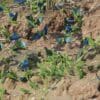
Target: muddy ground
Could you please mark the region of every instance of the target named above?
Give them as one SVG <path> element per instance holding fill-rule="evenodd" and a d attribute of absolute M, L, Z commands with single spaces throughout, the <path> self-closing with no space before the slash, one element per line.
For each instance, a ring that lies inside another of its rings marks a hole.
<path fill-rule="evenodd" d="M 3 98 L 3 100 L 42 100 L 41 97 L 44 100 L 100 100 L 100 53 L 93 57 L 91 59 L 87 58 L 85 63 L 84 70 L 86 71 L 86 75 L 84 78 L 80 79 L 76 76 L 65 75 L 65 76 L 60 79 L 62 80 L 51 82 L 50 84 L 46 82 L 42 82 L 44 81 L 38 76 L 33 76 L 32 75 L 31 80 L 41 84 L 39 90 L 32 90 L 28 82 L 24 83 L 23 82 L 15 81 L 11 79 L 7 78 L 4 83 L 4 84 L 0 85 L 6 89 L 6 92 Z M 73 57 L 74 57 L 74 55 L 78 53 L 79 47 L 73 44 L 73 49 L 68 46 L 67 44 L 63 46 L 56 46 L 56 41 L 55 39 L 57 34 L 56 33 L 60 34 L 60 30 L 61 31 L 64 24 L 63 21 L 64 15 L 61 15 L 59 11 L 49 11 L 49 14 L 47 11 L 45 14 L 45 23 L 51 23 L 49 27 L 49 32 L 47 37 L 45 38 L 47 39 L 42 38 L 36 41 L 31 41 L 24 39 L 22 40 L 26 42 L 27 42 L 28 47 L 27 50 L 22 50 L 17 56 L 18 61 L 22 60 L 24 57 L 26 53 L 36 53 L 41 52 L 42 56 L 46 56 L 44 49 L 46 47 L 51 49 L 51 48 L 61 52 L 66 52 Z M 100 33 L 100 0 L 73 0 L 75 4 L 80 5 L 84 10 L 84 14 L 82 28 L 83 37 L 92 36 L 93 40 L 100 39 Z M 26 25 L 25 16 L 18 18 L 19 19 L 19 23 L 18 26 L 20 26 L 17 31 L 22 35 L 26 33 L 23 33 L 23 30 L 25 30 L 27 26 Z M 7 16 L 3 15 L 2 16 L 0 19 L 1 26 L 2 24 L 5 25 L 6 25 L 9 23 L 7 19 L 8 19 Z M 13 8 L 16 12 L 16 10 L 21 14 L 23 11 L 23 14 L 27 15 L 27 8 L 19 7 L 21 8 Z M 10 51 L 6 50 L 4 51 L 0 51 L 0 56 L 6 57 L 12 55 Z M 18 90 L 21 88 L 24 88 L 32 91 L 32 93 L 30 94 L 25 94 Z M 9 67 L 8 68 L 15 71 L 19 75 L 23 73 L 19 71 L 13 66 L 18 66 L 18 64 L 13 65 L 13 64 Z M 91 65 L 93 68 L 93 70 L 92 71 L 88 69 Z M 45 91 L 46 86 L 49 86 L 48 91 Z M 0 69 L 3 70 L 3 66 L 0 66 L 1 67 Z M 6 47 L 10 44 L 6 44 L 5 47 Z M 99 69 L 97 71 L 97 69 L 99 65 Z M 38 70 L 34 69 L 34 72 Z M 78 43 L 76 44 L 79 44 L 79 40 Z"/>

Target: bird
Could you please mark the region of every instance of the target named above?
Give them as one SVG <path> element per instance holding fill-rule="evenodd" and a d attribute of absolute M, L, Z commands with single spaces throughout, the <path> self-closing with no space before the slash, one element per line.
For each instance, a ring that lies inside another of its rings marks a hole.
<path fill-rule="evenodd" d="M 32 40 L 37 40 L 41 38 L 41 34 L 39 33 L 35 33 L 32 38 Z"/>
<path fill-rule="evenodd" d="M 65 26 L 65 30 L 68 32 L 71 32 L 72 30 L 71 26 L 70 25 L 66 25 L 68 26 Z"/>
<path fill-rule="evenodd" d="M 10 40 L 12 41 L 15 40 L 15 41 L 19 39 L 20 37 L 21 39 L 21 36 L 15 32 L 10 36 Z"/>
<path fill-rule="evenodd" d="M 1 5 L 0 7 L 0 12 L 4 11 L 3 10 L 3 7 Z"/>
<path fill-rule="evenodd" d="M 21 77 L 18 79 L 22 82 L 27 82 L 28 81 L 26 77 Z"/>
<path fill-rule="evenodd" d="M 69 24 L 73 24 L 75 22 L 73 17 L 69 17 L 71 18 L 67 19 L 67 23 Z"/>
<path fill-rule="evenodd" d="M 56 39 L 57 43 L 61 44 L 60 43 L 62 42 L 62 38 L 58 38 Z"/>
<path fill-rule="evenodd" d="M 32 22 L 33 18 L 31 14 L 30 14 L 26 16 L 26 19 L 31 20 Z"/>
<path fill-rule="evenodd" d="M 28 59 L 24 59 L 20 64 L 19 67 L 23 70 L 25 70 L 29 69 L 29 60 Z"/>
<path fill-rule="evenodd" d="M 46 53 L 48 56 L 52 56 L 53 54 L 52 50 L 51 50 L 46 47 L 44 48 L 46 52 Z"/>
<path fill-rule="evenodd" d="M 85 46 L 89 45 L 89 41 L 88 38 L 86 38 L 81 41 L 81 45 L 82 47 Z"/>
<path fill-rule="evenodd" d="M 10 12 L 9 15 L 12 21 L 16 21 L 18 16 L 18 12 L 13 13 L 15 12 Z"/>
<path fill-rule="evenodd" d="M 27 1 L 25 0 L 14 0 L 14 2 L 19 4 L 23 4 Z"/>
<path fill-rule="evenodd" d="M 44 35 L 47 35 L 48 31 L 48 26 L 46 24 L 43 30 L 44 31 Z"/>
<path fill-rule="evenodd" d="M 64 4 L 64 2 L 57 2 L 59 3 L 55 3 L 54 8 L 54 9 L 58 10 L 62 8 L 63 8 Z"/>
<path fill-rule="evenodd" d="M 66 42 L 64 43 L 71 43 L 72 42 L 72 38 L 70 37 L 66 37 L 64 41 Z"/>
<path fill-rule="evenodd" d="M 0 52 L 2 50 L 3 46 L 2 42 L 1 44 L 0 42 Z"/>

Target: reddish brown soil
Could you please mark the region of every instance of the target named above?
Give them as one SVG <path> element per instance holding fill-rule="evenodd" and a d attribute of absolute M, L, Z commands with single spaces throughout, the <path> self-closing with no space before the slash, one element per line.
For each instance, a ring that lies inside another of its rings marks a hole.
<path fill-rule="evenodd" d="M 95 70 L 94 72 L 90 72 L 86 66 L 85 70 L 87 70 L 87 75 L 82 79 L 81 80 L 75 76 L 66 76 L 59 81 L 55 86 L 54 84 L 54 89 L 51 89 L 50 87 L 50 91 L 45 95 L 37 91 L 33 90 L 32 89 L 32 94 L 24 94 L 18 90 L 21 88 L 31 89 L 27 83 L 16 82 L 12 80 L 7 78 L 3 86 L 7 91 L 6 95 L 4 96 L 4 100 L 39 100 L 40 96 L 42 95 L 44 99 L 45 100 L 100 100 L 100 80 L 97 78 Z M 48 18 L 46 18 L 45 23 L 47 23 L 49 26 L 49 34 L 47 38 L 46 36 L 46 39 L 41 38 L 40 40 L 29 43 L 31 42 L 27 40 L 24 40 L 30 44 L 30 46 L 28 47 L 28 51 L 29 49 L 31 53 L 33 51 L 38 52 L 42 52 L 43 56 L 45 56 L 44 47 L 50 48 L 54 48 L 56 44 L 55 41 L 56 35 L 61 35 L 60 31 L 63 29 L 64 24 L 63 22 L 65 15 L 61 15 L 60 12 L 51 12 L 45 16 Z M 100 5 L 97 7 L 100 2 L 100 0 L 81 0 L 81 2 L 76 2 L 82 7 L 88 9 L 89 13 L 84 15 L 82 29 L 83 37 L 86 37 L 92 35 L 92 37 L 96 40 L 99 36 L 100 38 Z M 74 49 L 69 49 L 67 45 L 64 46 L 60 47 L 59 46 L 57 47 L 58 51 L 61 51 L 69 53 L 69 55 L 73 55 L 72 56 L 77 53 L 78 49 L 76 46 Z M 100 65 L 100 54 L 98 54 L 95 58 L 91 60 L 87 59 L 86 64 L 89 65 L 93 65 L 94 68 L 94 70 L 96 65 Z M 18 19 L 20 20 L 18 26 L 20 26 L 17 31 L 22 34 L 26 34 L 22 32 L 26 29 L 26 22 L 24 17 L 22 17 Z M 7 25 L 7 19 L 5 16 L 0 19 L 0 23 L 2 23 L 5 25 Z M 33 76 L 32 79 L 32 80 L 36 82 L 43 81 L 37 76 Z M 7 52 L 0 52 L 0 56 L 6 56 L 11 54 Z M 22 58 L 19 54 L 18 58 L 21 59 L 25 56 L 23 54 Z M 22 12 L 24 13 L 28 11 L 26 10 Z M 99 75 L 100 71 L 97 71 L 98 75 Z M 44 85 L 40 87 L 42 88 L 45 87 Z M 25 55 L 26 52 L 27 51 L 23 51 Z M 75 1 L 80 1 L 78 0 L 72 0 Z M 17 70 L 15 69 L 14 69 L 15 71 Z M 22 9 L 21 7 L 20 9 Z M 96 7 L 98 8 L 95 8 Z M 2 20 L 3 19 L 5 20 Z M 57 33 L 59 34 L 56 34 Z"/>

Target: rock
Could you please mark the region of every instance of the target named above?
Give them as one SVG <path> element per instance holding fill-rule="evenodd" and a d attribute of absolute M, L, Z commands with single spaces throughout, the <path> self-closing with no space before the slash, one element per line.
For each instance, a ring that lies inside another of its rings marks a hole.
<path fill-rule="evenodd" d="M 57 96 L 51 97 L 45 100 L 72 100 L 70 96 L 68 95 L 64 96 Z"/>
<path fill-rule="evenodd" d="M 67 94 L 67 91 L 71 83 L 71 81 L 68 77 L 67 79 L 62 79 L 56 86 L 57 90 L 56 88 L 55 94 L 59 96 L 62 95 L 63 95 L 63 93 L 65 90 Z"/>
<path fill-rule="evenodd" d="M 85 3 L 81 5 L 83 5 L 83 8 L 85 8 L 89 10 L 88 13 L 89 13 L 86 17 L 85 15 L 83 19 L 84 21 L 82 27 L 82 29 L 83 37 L 87 37 L 92 36 L 92 38 L 96 40 L 99 35 L 100 37 L 100 32 L 99 34 L 100 29 L 99 25 L 100 23 L 100 19 L 99 21 L 100 17 L 98 14 L 100 13 L 100 8 L 99 10 L 100 6 L 99 8 L 100 0 L 88 0 L 89 1 L 87 2 L 87 0 L 84 0 L 82 1 L 84 2 L 85 1 Z M 89 2 L 91 3 L 87 3 Z"/>
<path fill-rule="evenodd" d="M 57 83 L 57 85 L 55 85 L 54 89 L 50 89 L 52 90 L 47 94 L 46 98 L 48 98 L 45 100 L 72 100 L 70 95 L 67 93 L 68 89 L 69 88 L 71 84 L 71 80 L 68 78 L 65 79 L 64 77 L 62 80 Z"/>
<path fill-rule="evenodd" d="M 33 97 L 29 100 L 36 100 L 35 97 Z"/>
<path fill-rule="evenodd" d="M 18 95 L 20 96 L 11 96 L 11 100 L 24 100 L 24 99 L 23 95 Z"/>
<path fill-rule="evenodd" d="M 99 61 L 100 55 L 99 54 L 95 56 L 96 57 L 92 59 L 92 60 L 88 58 L 87 60 L 86 58 L 86 66 L 87 64 L 86 68 L 84 67 L 88 73 L 88 70 L 90 72 L 94 72 L 99 71 L 100 59 Z"/>
<path fill-rule="evenodd" d="M 34 82 L 38 83 L 43 84 L 43 83 L 42 79 L 38 76 L 34 76 L 30 79 L 33 83 Z"/>
<path fill-rule="evenodd" d="M 78 81 L 77 81 L 71 85 L 68 92 L 73 98 L 73 100 L 85 100 L 92 99 L 95 95 L 95 98 L 99 96 L 98 95 L 100 96 L 100 90 L 98 90 L 98 87 L 100 87 L 100 82 L 97 78 L 95 74 L 88 74 L 87 77 Z"/>
<path fill-rule="evenodd" d="M 22 94 L 15 96 L 11 96 L 11 99 L 9 100 L 29 100 L 29 95 L 27 94 L 23 95 Z"/>
<path fill-rule="evenodd" d="M 6 90 L 13 89 L 14 89 L 16 85 L 14 80 L 7 78 L 5 81 L 4 85 L 3 85 Z"/>
<path fill-rule="evenodd" d="M 10 95 L 4 95 L 3 100 L 11 100 L 10 97 L 11 99 Z"/>

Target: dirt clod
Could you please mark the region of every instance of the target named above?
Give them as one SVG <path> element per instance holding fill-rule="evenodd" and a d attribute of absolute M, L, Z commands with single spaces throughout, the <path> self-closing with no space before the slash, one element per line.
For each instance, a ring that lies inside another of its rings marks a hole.
<path fill-rule="evenodd" d="M 77 81 L 71 85 L 68 92 L 69 92 L 69 93 L 73 98 L 73 100 L 83 100 L 81 99 L 88 100 L 90 97 L 91 99 L 94 95 L 98 97 L 98 96 L 100 93 L 100 91 L 98 91 L 98 87 L 100 84 L 100 82 L 97 78 L 95 74 L 89 74 L 91 75 L 87 75 L 87 77 L 81 80 Z"/>

